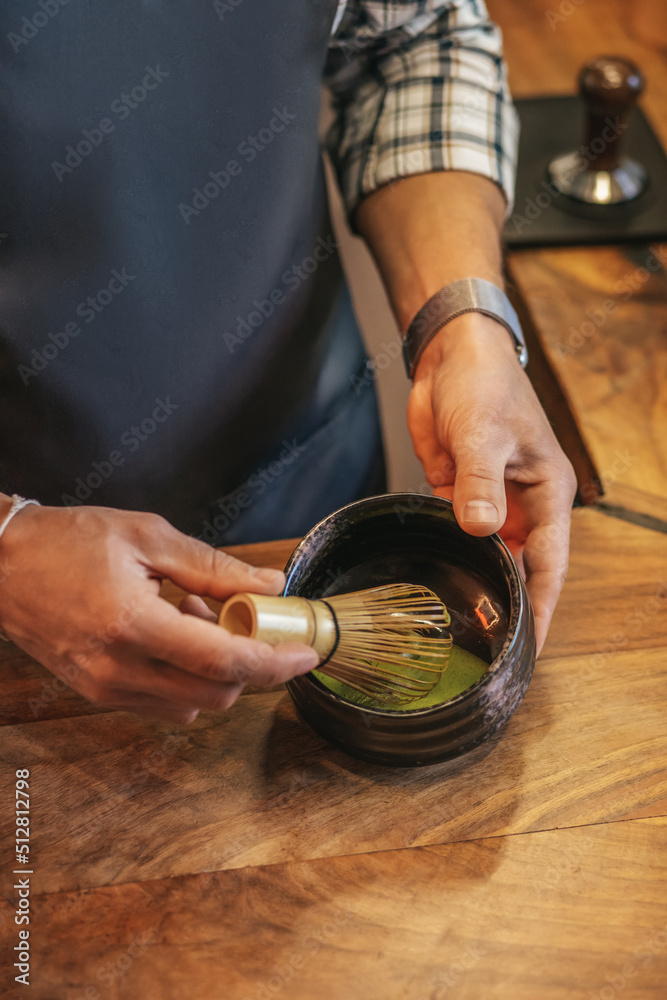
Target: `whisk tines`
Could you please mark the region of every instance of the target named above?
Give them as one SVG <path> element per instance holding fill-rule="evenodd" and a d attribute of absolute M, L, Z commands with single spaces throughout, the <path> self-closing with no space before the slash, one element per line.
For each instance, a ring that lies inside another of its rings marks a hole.
<path fill-rule="evenodd" d="M 328 659 L 316 669 L 360 693 L 387 703 L 404 704 L 426 696 L 438 682 L 447 665 L 452 642 L 448 629 L 450 617 L 444 605 L 434 592 L 427 588 L 409 584 L 393 584 L 336 596 L 328 600 L 339 626 L 340 640 Z"/>
<path fill-rule="evenodd" d="M 450 618 L 444 605 L 432 590 L 417 585 L 400 583 L 382 586 L 312 601 L 298 597 L 269 597 L 251 594 L 238 594 L 228 600 L 221 611 L 220 624 L 235 633 L 263 639 L 273 645 L 294 639 L 311 645 L 322 658 L 317 670 L 363 694 L 387 704 L 404 704 L 424 697 L 435 687 L 447 665 L 452 642 L 448 629 Z"/>

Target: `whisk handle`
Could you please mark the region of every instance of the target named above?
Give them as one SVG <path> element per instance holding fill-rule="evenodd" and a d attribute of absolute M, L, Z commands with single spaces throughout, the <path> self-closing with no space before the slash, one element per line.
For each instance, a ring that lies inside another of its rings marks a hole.
<path fill-rule="evenodd" d="M 222 607 L 219 618 L 219 624 L 232 634 L 241 635 L 264 641 L 275 647 L 287 642 L 301 642 L 314 648 L 323 661 L 329 656 L 337 641 L 337 629 L 333 613 L 325 602 L 296 597 L 278 597 L 246 593 L 239 593 L 229 598 Z"/>

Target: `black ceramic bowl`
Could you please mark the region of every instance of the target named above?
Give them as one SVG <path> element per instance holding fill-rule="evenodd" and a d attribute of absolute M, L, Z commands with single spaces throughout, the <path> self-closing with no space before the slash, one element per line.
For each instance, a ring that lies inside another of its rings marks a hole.
<path fill-rule="evenodd" d="M 316 598 L 388 583 L 407 582 L 426 586 L 437 592 L 451 613 L 453 642 L 489 663 L 489 669 L 478 682 L 453 699 L 433 707 L 397 712 L 360 707 L 333 693 L 311 673 L 291 680 L 287 686 L 299 715 L 321 736 L 356 758 L 388 765 L 414 766 L 434 763 L 463 754 L 489 738 L 506 723 L 522 699 L 531 678 L 536 652 L 532 610 L 523 581 L 507 548 L 496 534 L 482 539 L 467 535 L 457 524 L 450 501 L 418 494 L 391 494 L 361 500 L 337 511 L 316 525 L 296 548 L 287 565 L 285 594 Z"/>

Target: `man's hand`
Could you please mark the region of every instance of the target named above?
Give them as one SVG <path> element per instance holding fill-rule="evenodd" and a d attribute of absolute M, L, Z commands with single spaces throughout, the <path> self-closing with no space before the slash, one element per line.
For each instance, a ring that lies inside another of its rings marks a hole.
<path fill-rule="evenodd" d="M 453 320 L 431 341 L 419 362 L 408 406 L 408 423 L 416 452 L 437 495 L 452 498 L 458 523 L 470 534 L 485 535 L 499 531 L 525 575 L 536 619 L 537 647 L 541 650 L 568 566 L 570 512 L 577 483 L 571 465 L 563 454 L 530 383 L 517 360 L 513 343 L 507 331 L 492 319 L 473 312 Z"/>
<path fill-rule="evenodd" d="M 178 610 L 159 596 L 161 580 L 167 578 L 191 593 L 221 600 L 238 590 L 277 595 L 284 586 L 284 575 L 278 571 L 258 570 L 177 531 L 159 516 L 97 507 L 63 508 L 29 506 L 20 511 L 9 523 L 0 541 L 4 570 L 0 584 L 0 627 L 24 650 L 91 701 L 116 709 L 123 709 L 179 723 L 192 722 L 200 710 L 221 712 L 233 704 L 245 684 L 274 685 L 311 670 L 319 660 L 314 650 L 294 642 L 275 649 L 259 641 L 230 635 L 218 626 L 202 600 L 189 595 Z"/>
<path fill-rule="evenodd" d="M 460 526 L 472 534 L 485 535 L 500 529 L 526 576 L 536 618 L 538 652 L 543 644 L 567 567 L 571 505 L 575 488 L 574 473 L 558 444 L 528 380 L 518 363 L 508 330 L 487 317 L 471 312 L 448 323 L 429 344 L 420 359 L 409 403 L 409 426 L 416 451 L 436 492 L 452 498 Z M 461 278 L 478 277 L 502 286 L 501 233 L 506 206 L 500 189 L 487 178 L 460 170 L 409 177 L 380 189 L 361 202 L 357 212 L 358 227 L 368 241 L 384 279 L 401 330 L 407 330 L 416 312 L 442 287 Z"/>

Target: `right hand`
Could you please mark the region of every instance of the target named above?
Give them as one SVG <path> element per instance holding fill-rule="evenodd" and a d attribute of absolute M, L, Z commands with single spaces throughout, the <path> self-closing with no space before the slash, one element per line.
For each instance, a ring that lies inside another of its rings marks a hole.
<path fill-rule="evenodd" d="M 90 701 L 114 709 L 125 710 L 178 723 L 192 722 L 201 710 L 219 712 L 231 706 L 247 683 L 270 686 L 280 684 L 317 666 L 318 655 L 306 645 L 288 642 L 276 650 L 262 642 L 230 634 L 218 626 L 202 602 L 189 595 L 178 609 L 158 595 L 164 577 L 193 594 L 221 600 L 238 591 L 278 595 L 285 583 L 280 571 L 257 569 L 180 532 L 158 515 L 94 507 L 41 507 L 29 505 L 11 519 L 0 540 L 0 557 L 5 571 L 0 575 L 0 627 L 16 644 Z"/>
<path fill-rule="evenodd" d="M 457 522 L 468 533 L 482 537 L 499 531 L 525 578 L 534 613 L 537 649 L 540 654 L 567 571 L 571 512 L 577 484 L 572 466 L 562 451 L 528 377 L 518 363 L 512 341 L 494 319 L 475 313 L 464 314 L 451 321 L 428 344 L 419 362 L 408 406 L 408 420 L 415 450 L 437 495 L 452 499 Z"/>

